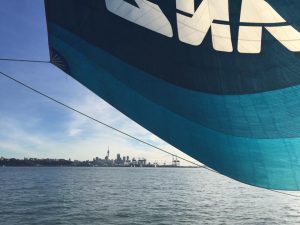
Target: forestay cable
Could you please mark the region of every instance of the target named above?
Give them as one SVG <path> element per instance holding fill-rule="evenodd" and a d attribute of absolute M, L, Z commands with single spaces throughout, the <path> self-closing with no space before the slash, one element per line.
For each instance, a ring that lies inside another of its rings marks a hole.
<path fill-rule="evenodd" d="M 41 60 L 35 60 L 19 59 L 4 58 L 0 58 L 0 61 L 5 61 L 18 62 L 22 62 L 37 63 L 43 63 L 47 64 L 52 62 L 49 61 Z"/>

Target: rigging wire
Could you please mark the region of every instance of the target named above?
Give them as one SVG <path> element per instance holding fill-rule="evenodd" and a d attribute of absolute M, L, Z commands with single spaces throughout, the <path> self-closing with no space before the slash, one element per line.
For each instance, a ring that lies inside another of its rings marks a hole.
<path fill-rule="evenodd" d="M 51 63 L 49 59 L 49 61 L 41 60 L 34 60 L 20 59 L 16 59 L 4 58 L 0 58 L 0 61 L 5 61 L 18 62 L 22 62 L 37 63 L 43 63 L 47 64 Z"/>
<path fill-rule="evenodd" d="M 170 152 L 152 144 L 132 135 L 112 126 L 95 118 L 84 113 L 48 95 L 20 81 L 5 73 L 0 71 L 0 75 L 1 75 L 30 90 L 60 105 L 85 117 L 89 119 L 115 131 L 121 134 L 137 141 L 150 147 L 170 155 L 174 157 L 176 157 L 182 160 L 198 167 L 198 168 L 202 168 L 220 175 L 224 176 L 224 175 L 204 165 L 199 164 L 184 158 L 176 155 Z M 288 196 L 293 197 L 300 198 L 300 196 L 286 192 L 281 191 L 277 190 L 262 188 L 262 189 L 273 192 L 279 194 Z M 38 62 L 45 63 L 49 63 L 50 65 L 50 62 L 45 61 L 23 60 L 18 60 L 0 59 L 0 61 L 7 61 L 28 62 L 34 63 Z M 256 186 L 250 185 L 251 186 L 255 187 Z"/>

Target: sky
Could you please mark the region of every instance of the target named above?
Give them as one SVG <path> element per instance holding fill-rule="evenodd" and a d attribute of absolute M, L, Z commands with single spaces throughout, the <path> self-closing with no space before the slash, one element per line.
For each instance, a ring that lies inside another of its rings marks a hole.
<path fill-rule="evenodd" d="M 0 75 L 0 156 L 11 158 L 35 157 L 42 158 L 59 158 L 85 160 L 90 160 L 97 156 L 103 159 L 109 146 L 112 158 L 115 158 L 117 153 L 137 158 L 145 158 L 151 162 L 170 163 L 173 158 L 169 155 L 161 152 L 111 130 L 57 104 L 27 89 Z M 97 119 L 179 156 L 192 160 L 192 159 L 146 130 L 114 108 L 69 76 L 51 64 L 7 61 L 0 60 L 0 71 L 5 73 L 50 96 Z M 0 59 L 20 59 L 48 61 L 49 55 L 44 6 L 44 0 L 1 0 L 0 15 Z M 181 165 L 190 165 L 186 163 L 181 160 Z"/>

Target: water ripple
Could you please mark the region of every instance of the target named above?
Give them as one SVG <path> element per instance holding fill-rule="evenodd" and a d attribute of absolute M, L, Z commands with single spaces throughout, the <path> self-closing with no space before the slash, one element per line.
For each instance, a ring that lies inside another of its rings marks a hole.
<path fill-rule="evenodd" d="M 198 224 L 300 224 L 300 201 L 296 201 L 292 198 L 241 184 L 221 176 L 198 169 L 124 168 L 0 168 L 0 225 L 28 224 L 32 225 L 39 224 L 61 224 L 65 225 L 76 224 L 160 224 L 168 225 L 181 224 L 185 225 Z"/>

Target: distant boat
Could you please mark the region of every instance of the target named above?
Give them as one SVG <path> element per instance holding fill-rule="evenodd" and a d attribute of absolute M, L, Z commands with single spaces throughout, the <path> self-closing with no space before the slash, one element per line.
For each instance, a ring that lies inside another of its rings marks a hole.
<path fill-rule="evenodd" d="M 132 1 L 118 0 L 79 1 L 69 0 L 51 0 L 46 2 L 46 8 L 52 63 L 56 65 L 123 113 L 147 129 L 187 154 L 224 175 L 248 184 L 271 189 L 300 190 L 300 22 L 300 0 L 278 1 L 250 0 L 244 1 L 220 1 L 216 4 L 214 0 L 192 1 L 158 1 L 136 0 Z"/>

